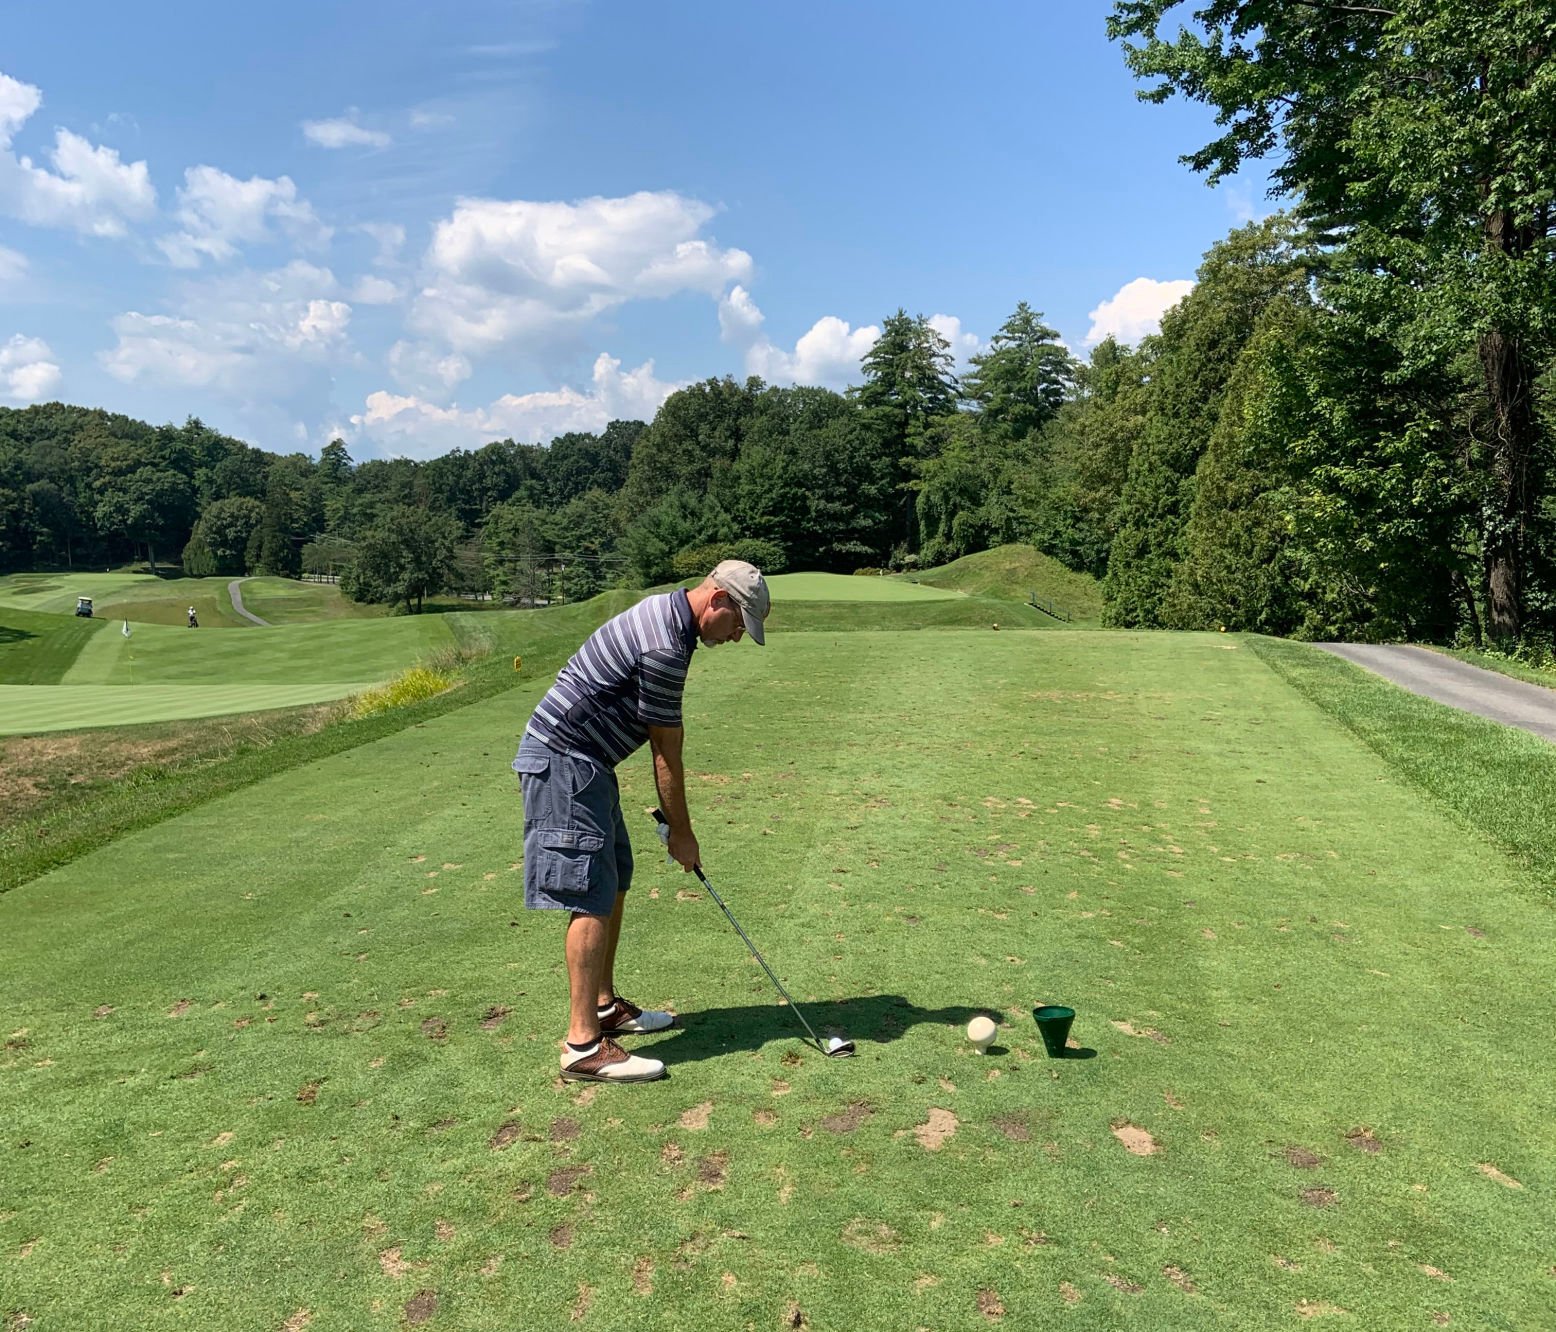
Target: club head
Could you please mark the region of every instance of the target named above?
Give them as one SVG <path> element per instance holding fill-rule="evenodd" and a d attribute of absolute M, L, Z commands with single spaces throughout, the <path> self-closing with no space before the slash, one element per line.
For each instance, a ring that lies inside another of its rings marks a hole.
<path fill-rule="evenodd" d="M 832 1058 L 842 1058 L 852 1056 L 856 1051 L 855 1043 L 851 1040 L 843 1040 L 837 1037 L 832 1037 L 823 1047 L 823 1053 Z"/>

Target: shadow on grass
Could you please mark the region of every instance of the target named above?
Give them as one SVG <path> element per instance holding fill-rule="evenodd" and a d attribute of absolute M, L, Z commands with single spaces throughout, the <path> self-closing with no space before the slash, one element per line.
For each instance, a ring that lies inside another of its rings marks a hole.
<path fill-rule="evenodd" d="M 38 635 L 18 627 L 0 624 L 0 645 L 6 645 L 38 637 Z"/>
<path fill-rule="evenodd" d="M 678 1025 L 652 1046 L 634 1043 L 634 1048 L 663 1060 L 672 1068 L 742 1050 L 756 1051 L 773 1042 L 798 1042 L 814 1051 L 804 1027 L 788 1006 L 776 1001 L 751 1005 L 698 1009 L 679 1015 Z M 985 1009 L 963 1006 L 923 1008 L 898 995 L 873 995 L 834 1001 L 806 1002 L 801 1010 L 822 1041 L 836 1035 L 859 1043 L 859 1054 L 867 1053 L 870 1046 L 890 1044 L 915 1026 L 925 1023 L 947 1028 L 956 1040 L 962 1039 L 962 1027 Z"/>

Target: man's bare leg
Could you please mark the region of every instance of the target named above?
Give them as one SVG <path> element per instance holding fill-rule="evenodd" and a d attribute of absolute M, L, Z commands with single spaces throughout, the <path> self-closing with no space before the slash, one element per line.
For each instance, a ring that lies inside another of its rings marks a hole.
<path fill-rule="evenodd" d="M 615 932 L 619 932 L 621 899 L 619 895 L 612 917 L 572 914 L 567 928 L 565 950 L 569 980 L 570 1010 L 568 1041 L 580 1046 L 594 1043 L 599 1038 L 600 1030 L 596 1007 L 596 997 L 608 964 L 607 958 L 614 954 Z"/>
<path fill-rule="evenodd" d="M 602 968 L 598 985 L 598 1006 L 602 1008 L 610 1004 L 615 997 L 614 980 L 614 962 L 622 924 L 627 893 L 619 892 L 610 918 Z"/>

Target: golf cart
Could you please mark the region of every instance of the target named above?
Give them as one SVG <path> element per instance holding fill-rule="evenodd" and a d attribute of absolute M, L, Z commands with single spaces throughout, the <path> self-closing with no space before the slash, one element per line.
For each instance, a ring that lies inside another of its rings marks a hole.
<path fill-rule="evenodd" d="M 92 598 L 84 596 L 79 596 L 76 603 L 75 616 L 80 617 L 91 618 L 93 615 L 93 603 Z"/>

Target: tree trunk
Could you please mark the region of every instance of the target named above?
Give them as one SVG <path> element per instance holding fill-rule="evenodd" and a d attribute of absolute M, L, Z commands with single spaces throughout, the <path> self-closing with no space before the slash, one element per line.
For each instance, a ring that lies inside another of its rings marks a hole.
<path fill-rule="evenodd" d="M 1526 539 L 1536 498 L 1532 464 L 1537 452 L 1539 428 L 1534 409 L 1533 378 L 1517 334 L 1494 328 L 1479 336 L 1478 351 L 1487 395 L 1491 430 L 1491 497 L 1484 523 L 1483 544 L 1491 637 L 1500 642 L 1516 640 L 1521 633 L 1526 559 Z M 1485 233 L 1488 249 L 1505 254 L 1520 254 L 1526 239 L 1507 210 L 1495 210 L 1485 218 Z"/>

